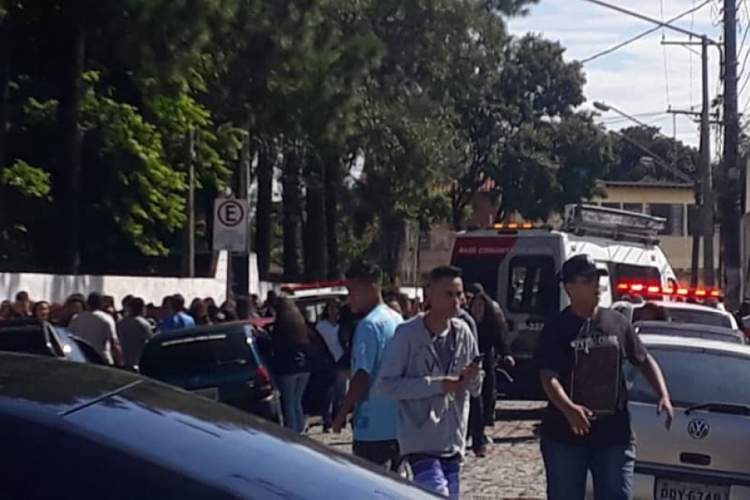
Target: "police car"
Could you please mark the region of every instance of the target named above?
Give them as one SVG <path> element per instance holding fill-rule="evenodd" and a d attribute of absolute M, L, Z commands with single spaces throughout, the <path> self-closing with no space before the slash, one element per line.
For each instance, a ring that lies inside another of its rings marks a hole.
<path fill-rule="evenodd" d="M 671 322 L 728 328 L 734 331 L 739 331 L 739 327 L 733 315 L 725 310 L 722 300 L 723 296 L 720 290 L 714 289 L 662 286 L 654 284 L 637 283 L 620 283 L 615 287 L 622 295 L 625 300 L 614 303 L 611 308 L 626 316 L 633 323 L 646 320 L 659 319 L 648 316 L 655 306 L 665 311 Z"/>

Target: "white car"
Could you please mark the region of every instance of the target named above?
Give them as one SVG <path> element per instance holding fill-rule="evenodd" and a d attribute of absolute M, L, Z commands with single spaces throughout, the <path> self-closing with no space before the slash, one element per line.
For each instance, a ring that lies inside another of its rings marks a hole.
<path fill-rule="evenodd" d="M 651 335 L 642 335 L 641 339 L 663 370 L 675 409 L 675 417 L 671 430 L 665 429 L 663 416 L 656 416 L 657 396 L 636 368 L 627 373 L 631 418 L 637 441 L 637 456 L 634 485 L 634 498 L 653 500 L 729 500 L 750 499 L 750 380 L 750 346 L 692 338 Z"/>
<path fill-rule="evenodd" d="M 613 304 L 611 308 L 624 315 L 633 323 L 640 321 L 639 312 L 646 304 L 652 304 L 665 308 L 672 322 L 677 323 L 696 324 L 729 328 L 733 330 L 739 330 L 736 320 L 733 315 L 722 308 L 717 308 L 704 305 L 673 301 L 656 301 L 651 300 L 639 302 L 620 301 Z"/>

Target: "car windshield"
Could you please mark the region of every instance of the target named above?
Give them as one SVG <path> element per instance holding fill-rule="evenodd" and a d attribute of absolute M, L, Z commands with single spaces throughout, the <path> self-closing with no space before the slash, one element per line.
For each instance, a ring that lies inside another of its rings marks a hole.
<path fill-rule="evenodd" d="M 719 328 L 713 329 L 704 329 L 696 328 L 695 325 L 688 325 L 681 329 L 678 324 L 672 323 L 658 323 L 655 322 L 646 324 L 635 324 L 636 333 L 641 334 L 676 336 L 696 338 L 736 343 L 740 344 L 744 343 L 742 336 L 729 329 L 723 330 Z"/>
<path fill-rule="evenodd" d="M 688 408 L 694 405 L 709 402 L 718 402 L 743 405 L 750 405 L 750 361 L 749 357 L 698 349 L 693 350 L 682 348 L 650 347 L 649 351 L 659 364 L 663 372 L 675 406 Z M 657 404 L 657 396 L 639 371 L 631 367 L 627 374 L 630 401 Z"/>
<path fill-rule="evenodd" d="M 673 322 L 718 326 L 729 328 L 733 327 L 730 317 L 721 313 L 710 311 L 696 310 L 683 308 L 669 307 L 668 313 Z"/>
<path fill-rule="evenodd" d="M 145 350 L 141 363 L 141 371 L 146 375 L 156 378 L 169 377 L 196 376 L 218 371 L 255 371 L 257 367 L 257 361 L 245 335 L 240 332 L 224 333 L 214 332 L 150 344 Z"/>

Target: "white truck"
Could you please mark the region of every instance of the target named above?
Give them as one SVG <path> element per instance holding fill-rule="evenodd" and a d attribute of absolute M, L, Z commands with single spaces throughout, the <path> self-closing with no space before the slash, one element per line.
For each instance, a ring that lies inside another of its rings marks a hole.
<path fill-rule="evenodd" d="M 548 317 L 568 305 L 567 297 L 562 291 L 557 275 L 565 261 L 576 254 L 589 254 L 609 275 L 601 280 L 601 305 L 608 306 L 620 298 L 616 283 L 634 282 L 664 286 L 677 286 L 677 278 L 665 255 L 658 246 L 658 235 L 664 228 L 665 219 L 643 214 L 588 205 L 569 205 L 565 209 L 562 227 L 558 229 L 530 224 L 496 224 L 491 228 L 461 232 L 457 235 L 452 251 L 451 264 L 463 269 L 465 284 L 480 283 L 488 294 L 500 303 L 506 315 L 512 350 L 517 362 L 516 368 L 510 371 L 514 382 L 504 384 L 501 377 L 498 383 L 499 390 L 512 397 L 533 398 L 542 396 L 536 369 L 532 362 L 539 334 Z"/>

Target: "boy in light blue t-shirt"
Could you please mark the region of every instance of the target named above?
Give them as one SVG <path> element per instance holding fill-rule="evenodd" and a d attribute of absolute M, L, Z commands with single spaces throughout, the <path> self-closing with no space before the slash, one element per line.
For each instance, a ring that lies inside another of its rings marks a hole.
<path fill-rule="evenodd" d="M 394 471 L 400 459 L 397 437 L 397 402 L 392 398 L 370 394 L 370 390 L 378 375 L 385 349 L 398 327 L 403 321 L 401 316 L 383 303 L 381 285 L 382 273 L 376 266 L 362 262 L 353 265 L 346 274 L 349 293 L 348 302 L 352 310 L 366 315 L 357 325 L 352 342 L 351 365 L 352 376 L 347 396 L 332 426 L 334 432 L 339 432 L 345 423 L 347 414 L 354 411 L 353 426 L 353 454 Z"/>

